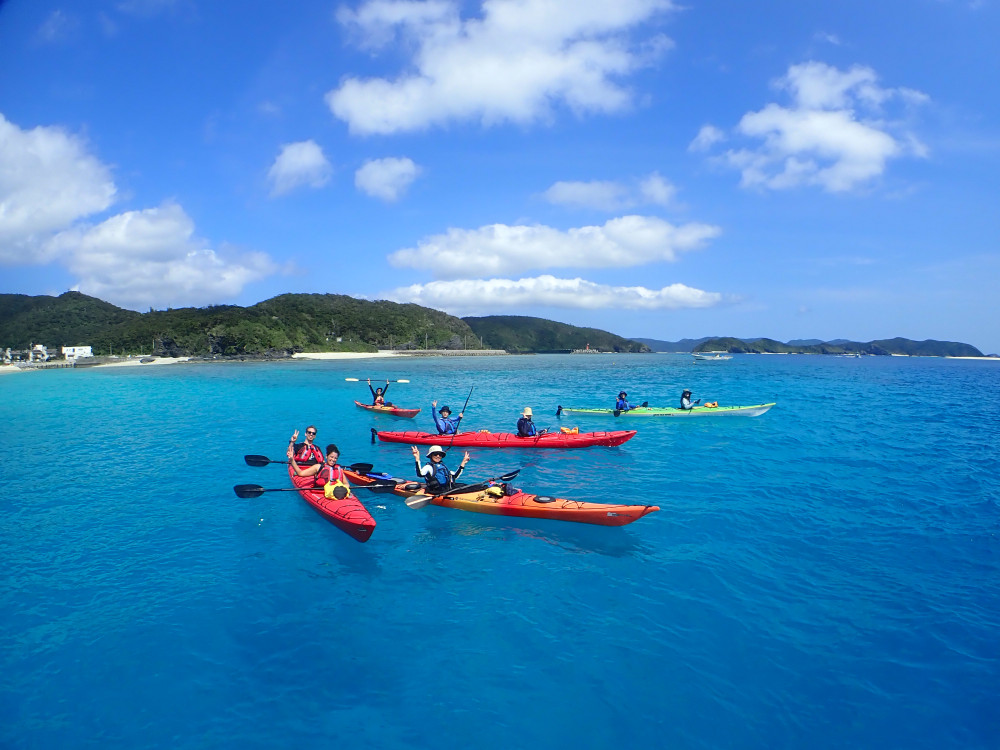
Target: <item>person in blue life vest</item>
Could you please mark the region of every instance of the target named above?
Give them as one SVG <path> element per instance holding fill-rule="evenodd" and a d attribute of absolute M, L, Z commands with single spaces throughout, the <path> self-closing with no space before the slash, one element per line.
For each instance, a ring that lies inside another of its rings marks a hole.
<path fill-rule="evenodd" d="M 431 445 L 427 452 L 426 456 L 431 463 L 425 465 L 421 465 L 419 450 L 417 446 L 412 446 L 411 449 L 416 463 L 417 475 L 425 481 L 427 491 L 434 494 L 446 491 L 455 488 L 455 481 L 462 473 L 470 458 L 468 451 L 466 451 L 459 467 L 456 472 L 451 472 L 443 462 L 447 452 L 439 445 Z"/>
<path fill-rule="evenodd" d="M 532 420 L 532 409 L 526 406 L 517 422 L 517 435 L 520 437 L 532 437 L 544 434 L 547 430 L 538 430 Z"/>
<path fill-rule="evenodd" d="M 373 400 L 373 405 L 378 406 L 384 406 L 388 405 L 391 406 L 391 402 L 388 404 L 385 400 L 385 395 L 389 386 L 389 381 L 386 380 L 386 386 L 372 389 L 371 380 L 369 377 L 367 380 L 368 386 L 371 392 Z"/>
<path fill-rule="evenodd" d="M 314 444 L 317 433 L 317 428 L 311 424 L 305 429 L 304 443 L 297 443 L 299 433 L 296 429 L 289 441 L 289 449 L 292 453 L 289 458 L 293 458 L 300 463 L 316 462 L 318 464 L 322 464 L 324 460 L 323 454 L 319 447 Z"/>
<path fill-rule="evenodd" d="M 345 488 L 341 492 L 334 496 L 341 500 L 349 494 L 350 487 L 342 467 L 338 466 L 339 450 L 335 444 L 329 444 L 326 448 L 326 458 L 324 462 L 304 467 L 300 466 L 294 455 L 293 446 L 289 446 L 287 454 L 296 476 L 307 477 L 313 476 L 315 487 L 324 487 L 329 484 Z"/>
<path fill-rule="evenodd" d="M 451 417 L 451 409 L 447 406 L 442 406 L 439 412 L 436 408 L 438 404 L 436 400 L 432 402 L 432 414 L 438 433 L 442 435 L 455 434 L 459 423 L 463 416 L 463 413 L 459 413 L 456 417 Z"/>
<path fill-rule="evenodd" d="M 693 402 L 691 400 L 692 391 L 685 389 L 682 394 L 680 401 L 680 408 L 683 410 L 691 410 L 696 405 L 701 404 L 701 398 Z"/>
<path fill-rule="evenodd" d="M 628 395 L 625 391 L 621 391 L 618 395 L 615 407 L 615 411 L 619 411 L 623 412 L 634 409 L 639 408 L 639 406 L 646 407 L 648 402 L 644 402 L 640 405 L 632 404 L 628 402 Z"/>

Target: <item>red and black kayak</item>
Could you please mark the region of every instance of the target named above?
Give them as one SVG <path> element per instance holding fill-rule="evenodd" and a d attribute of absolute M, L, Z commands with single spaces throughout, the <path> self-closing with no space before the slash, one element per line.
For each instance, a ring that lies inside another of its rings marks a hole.
<path fill-rule="evenodd" d="M 299 490 L 300 494 L 318 513 L 359 542 L 366 542 L 375 530 L 376 522 L 366 508 L 352 493 L 342 499 L 326 498 L 322 487 L 315 487 L 313 477 L 296 477 L 293 466 L 289 466 L 289 474 L 294 486 Z M 353 483 L 361 475 L 345 470 Z"/>
<path fill-rule="evenodd" d="M 411 409 L 399 407 L 392 405 L 377 406 L 372 404 L 366 404 L 355 400 L 355 404 L 359 407 L 373 412 L 406 418 L 412 418 L 422 410 L 418 409 Z"/>
<path fill-rule="evenodd" d="M 631 430 L 569 433 L 553 432 L 531 437 L 523 437 L 510 433 L 481 431 L 477 432 L 460 432 L 453 436 L 414 431 L 379 431 L 373 429 L 373 434 L 384 442 L 413 444 L 418 445 L 448 444 L 455 447 L 506 448 L 578 448 L 594 446 L 612 447 L 621 445 L 636 435 L 636 430 Z"/>
<path fill-rule="evenodd" d="M 474 489 L 470 492 L 462 492 L 460 487 L 457 492 L 429 498 L 429 502 L 434 505 L 473 512 L 510 517 L 548 519 L 608 526 L 625 526 L 648 514 L 660 510 L 656 505 L 596 503 L 533 494 L 498 485 L 491 487 Z M 422 483 L 397 480 L 397 484 L 392 493 L 404 498 L 426 493 L 425 487 Z M 360 487 L 377 482 L 386 481 L 345 469 L 349 482 Z"/>

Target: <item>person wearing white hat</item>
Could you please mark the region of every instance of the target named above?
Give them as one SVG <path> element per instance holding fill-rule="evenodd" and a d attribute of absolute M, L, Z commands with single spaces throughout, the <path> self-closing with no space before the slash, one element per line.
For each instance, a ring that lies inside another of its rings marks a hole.
<path fill-rule="evenodd" d="M 425 456 L 431 461 L 426 465 L 421 465 L 418 446 L 412 446 L 412 452 L 416 463 L 417 475 L 425 481 L 427 491 L 433 494 L 452 489 L 455 485 L 455 481 L 461 474 L 470 459 L 469 452 L 465 452 L 463 459 L 457 471 L 451 472 L 443 462 L 446 452 L 440 445 L 431 445 Z"/>
<path fill-rule="evenodd" d="M 532 411 L 531 407 L 525 407 L 517 424 L 517 435 L 520 437 L 532 437 L 546 433 L 545 429 L 538 431 L 532 420 Z"/>

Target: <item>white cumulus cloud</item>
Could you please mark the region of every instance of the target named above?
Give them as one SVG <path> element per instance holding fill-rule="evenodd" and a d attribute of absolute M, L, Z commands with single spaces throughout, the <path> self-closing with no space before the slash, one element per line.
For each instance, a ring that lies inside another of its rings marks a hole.
<path fill-rule="evenodd" d="M 667 310 L 711 307 L 724 302 L 721 293 L 703 291 L 677 283 L 656 290 L 638 286 L 615 286 L 599 284 L 579 278 L 566 279 L 543 274 L 535 278 L 437 281 L 403 287 L 387 293 L 386 298 L 399 302 L 410 302 L 460 315 L 499 313 L 522 310 L 529 306 L 542 306 L 573 309 L 589 309 Z"/>
<path fill-rule="evenodd" d="M 471 230 L 451 228 L 445 233 L 424 238 L 415 248 L 402 249 L 391 254 L 388 261 L 394 266 L 427 269 L 437 278 L 463 278 L 474 268 L 476 275 L 501 275 L 545 268 L 626 267 L 676 260 L 679 253 L 698 249 L 722 232 L 717 226 L 697 223 L 676 226 L 656 217 L 629 215 L 613 219 L 600 226 L 587 226 L 562 230 L 540 225 L 516 225 L 494 224 Z"/>
<path fill-rule="evenodd" d="M 722 130 L 710 124 L 705 124 L 699 131 L 696 137 L 689 145 L 688 151 L 706 151 L 716 144 L 725 140 L 726 136 Z"/>
<path fill-rule="evenodd" d="M 0 262 L 19 263 L 42 262 L 50 259 L 45 252 L 44 241 L 53 233 L 63 229 L 79 219 L 107 209 L 115 199 L 117 191 L 109 168 L 89 153 L 83 140 L 57 127 L 39 127 L 23 130 L 0 115 Z"/>
<path fill-rule="evenodd" d="M 420 173 L 420 168 L 411 159 L 391 157 L 366 161 L 355 173 L 355 184 L 358 189 L 367 194 L 388 202 L 396 201 L 407 189 Z"/>
<path fill-rule="evenodd" d="M 231 253 L 224 257 L 194 235 L 194 223 L 179 205 L 168 203 L 161 207 L 118 214 L 95 226 L 74 228 L 58 234 L 49 243 L 54 253 L 62 257 L 69 270 L 79 277 L 78 290 L 125 307 L 135 308 L 206 304 L 233 297 L 241 291 L 244 285 L 274 272 L 274 264 L 262 253 Z"/>
<path fill-rule="evenodd" d="M 557 104 L 581 113 L 619 111 L 631 105 L 633 96 L 621 80 L 657 57 L 671 42 L 649 31 L 657 15 L 675 8 L 670 0 L 577 0 L 571 5 L 553 0 L 484 0 L 480 16 L 462 18 L 458 1 L 369 0 L 354 10 L 341 9 L 337 18 L 357 37 L 362 46 L 375 49 L 395 43 L 395 49 L 414 51 L 407 70 L 394 79 L 348 77 L 326 95 L 327 106 L 357 134 L 386 134 L 424 129 L 454 121 L 477 121 L 487 126 L 508 121 L 525 124 L 548 118 Z"/>
<path fill-rule="evenodd" d="M 267 173 L 272 187 L 271 192 L 272 196 L 282 195 L 302 186 L 319 188 L 328 183 L 332 173 L 332 168 L 319 145 L 312 140 L 283 144 L 279 154 Z"/>
<path fill-rule="evenodd" d="M 846 192 L 866 184 L 884 173 L 889 160 L 907 156 L 924 157 L 928 149 L 899 121 L 886 118 L 885 110 L 896 101 L 908 106 L 924 104 L 928 99 L 924 93 L 904 88 L 881 88 L 874 70 L 858 65 L 844 71 L 818 62 L 793 65 L 775 86 L 790 95 L 791 103 L 786 106 L 774 103 L 743 116 L 735 130 L 736 134 L 759 143 L 756 147 L 729 150 L 720 160 L 741 171 L 742 186 L 777 190 L 807 185 L 818 186 L 829 192 Z M 704 128 L 691 147 L 710 147 L 718 138 L 710 131 L 706 138 Z"/>

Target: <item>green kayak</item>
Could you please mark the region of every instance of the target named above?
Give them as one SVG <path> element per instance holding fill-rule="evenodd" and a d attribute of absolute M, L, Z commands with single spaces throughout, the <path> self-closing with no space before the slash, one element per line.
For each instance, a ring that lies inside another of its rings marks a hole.
<path fill-rule="evenodd" d="M 626 411 L 622 411 L 611 409 L 594 409 L 563 407 L 557 407 L 557 417 L 563 413 L 595 416 L 606 415 L 636 417 L 677 417 L 742 416 L 752 417 L 761 415 L 768 411 L 775 403 L 762 404 L 745 406 L 724 406 L 716 407 L 696 406 L 689 410 L 683 410 L 679 408 L 661 407 L 639 407 Z"/>

